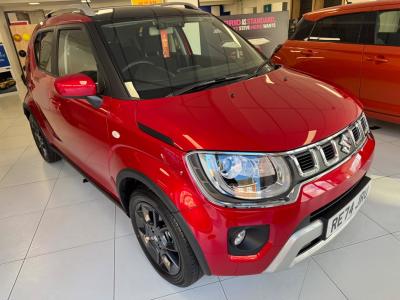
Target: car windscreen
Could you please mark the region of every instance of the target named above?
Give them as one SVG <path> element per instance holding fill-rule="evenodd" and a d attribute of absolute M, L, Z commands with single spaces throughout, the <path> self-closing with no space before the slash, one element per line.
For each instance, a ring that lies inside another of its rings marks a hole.
<path fill-rule="evenodd" d="M 251 45 L 222 22 L 211 16 L 178 16 L 139 20 L 116 20 L 98 25 L 113 60 L 120 72 L 123 80 L 133 88 L 133 93 L 143 99 L 147 99 L 164 97 L 193 84 L 213 80 L 230 77 L 254 72 L 264 61 L 264 57 L 257 52 Z"/>

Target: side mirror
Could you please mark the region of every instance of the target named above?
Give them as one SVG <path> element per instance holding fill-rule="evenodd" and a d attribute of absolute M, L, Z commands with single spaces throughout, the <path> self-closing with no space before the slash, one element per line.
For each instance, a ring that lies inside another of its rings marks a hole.
<path fill-rule="evenodd" d="M 85 99 L 96 108 L 100 107 L 102 103 L 102 98 L 97 95 L 97 88 L 96 84 L 91 77 L 81 73 L 76 74 L 66 75 L 65 76 L 59 77 L 54 81 L 54 86 L 57 92 L 61 97 L 70 98 L 83 98 Z"/>

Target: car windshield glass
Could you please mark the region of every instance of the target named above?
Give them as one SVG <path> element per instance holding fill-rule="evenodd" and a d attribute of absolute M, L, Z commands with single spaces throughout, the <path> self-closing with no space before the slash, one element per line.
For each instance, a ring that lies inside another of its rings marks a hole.
<path fill-rule="evenodd" d="M 232 82 L 231 78 L 237 76 L 239 80 L 247 77 L 242 75 L 253 74 L 264 62 L 264 57 L 261 55 L 242 38 L 222 22 L 212 16 L 187 16 L 183 17 L 170 17 L 141 20 L 118 20 L 100 25 L 101 31 L 112 57 L 118 68 L 126 85 L 130 87 L 130 93 L 144 99 L 158 98 L 181 93 L 189 86 L 198 83 L 206 89 L 212 85 L 201 85 L 201 83 L 214 80 L 219 84 L 223 84 L 224 78 L 228 78 L 227 83 Z M 271 71 L 272 67 L 268 64 L 264 67 L 266 72 Z M 186 92 L 193 92 L 189 87 Z"/>

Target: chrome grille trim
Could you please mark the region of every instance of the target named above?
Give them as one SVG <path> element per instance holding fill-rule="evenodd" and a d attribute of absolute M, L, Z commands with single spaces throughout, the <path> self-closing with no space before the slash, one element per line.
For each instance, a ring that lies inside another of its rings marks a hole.
<path fill-rule="evenodd" d="M 305 177 L 311 176 L 319 172 L 320 169 L 319 162 L 316 151 L 315 149 L 309 149 L 308 151 L 311 155 L 311 157 L 313 161 L 314 166 L 312 169 L 304 171 L 301 166 L 296 155 L 302 154 L 303 153 L 299 153 L 295 155 L 292 155 L 290 156 L 296 166 L 296 167 L 299 172 L 300 176 Z"/>
<path fill-rule="evenodd" d="M 302 149 L 294 150 L 289 156 L 293 163 L 299 175 L 304 178 L 314 175 L 325 170 L 350 156 L 358 150 L 360 145 L 365 143 L 369 129 L 368 123 L 364 114 L 362 114 L 357 120 L 346 128 L 334 135 L 320 142 L 308 146 Z M 304 171 L 297 157 L 304 156 L 308 153 L 312 155 L 313 163 L 311 160 L 307 162 L 302 161 L 303 164 L 313 164 L 313 169 Z M 324 149 L 329 143 L 332 145 L 334 153 L 334 158 L 328 159 Z"/>
<path fill-rule="evenodd" d="M 340 158 L 337 143 L 333 138 L 332 140 L 327 143 L 329 143 L 331 144 L 333 148 L 334 156 L 332 159 L 328 159 L 326 156 L 326 154 L 324 148 L 325 144 L 321 146 L 317 146 L 318 149 L 325 165 L 328 166 L 330 166 L 338 162 Z"/>

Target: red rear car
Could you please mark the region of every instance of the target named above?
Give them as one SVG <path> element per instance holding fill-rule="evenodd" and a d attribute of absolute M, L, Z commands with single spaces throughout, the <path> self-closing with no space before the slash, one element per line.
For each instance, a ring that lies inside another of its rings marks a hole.
<path fill-rule="evenodd" d="M 372 117 L 388 121 L 400 123 L 400 94 L 398 90 L 400 82 L 399 76 L 400 70 L 400 1 L 374 1 L 363 3 L 329 8 L 305 14 L 297 26 L 296 32 L 272 57 L 274 62 L 311 75 L 330 83 L 335 84 L 359 98 L 363 104 L 367 114 Z"/>
<path fill-rule="evenodd" d="M 164 278 L 175 285 L 189 286 L 204 274 L 238 275 L 277 271 L 291 266 L 309 256 L 323 246 L 344 228 L 365 201 L 369 188 L 369 179 L 366 174 L 371 162 L 375 143 L 362 110 L 353 97 L 333 86 L 285 68 L 275 68 L 248 43 L 223 23 L 209 14 L 190 7 L 154 6 L 103 9 L 91 14 L 70 13 L 49 17 L 35 32 L 28 51 L 27 68 L 28 93 L 24 102 L 24 112 L 29 119 L 38 149 L 46 161 L 53 162 L 64 157 L 119 204 L 129 215 L 140 244 L 152 265 Z"/>

